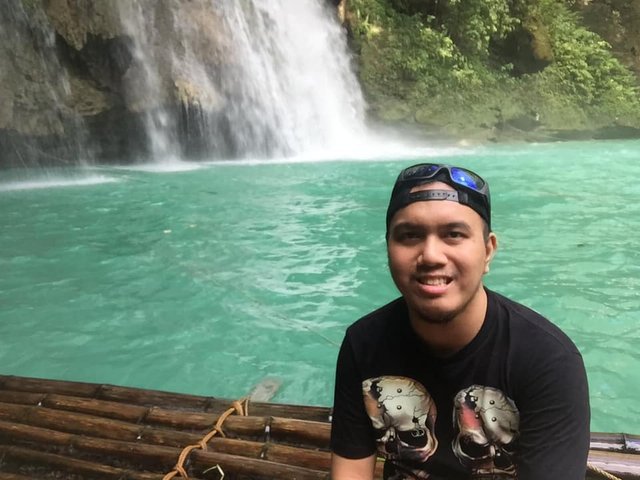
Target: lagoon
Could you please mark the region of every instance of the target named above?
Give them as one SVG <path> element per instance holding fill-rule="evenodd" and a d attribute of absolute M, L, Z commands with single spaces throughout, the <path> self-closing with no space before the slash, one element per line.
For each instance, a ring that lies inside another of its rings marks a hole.
<path fill-rule="evenodd" d="M 140 165 L 136 167 L 93 166 L 64 169 L 6 171 L 0 172 L 0 373 L 123 385 L 233 398 L 242 396 L 266 376 L 283 383 L 273 401 L 321 405 L 331 404 L 335 358 L 345 328 L 358 317 L 398 296 L 388 274 L 384 244 L 384 217 L 391 185 L 401 167 L 427 160 L 458 164 L 475 170 L 491 183 L 494 226 L 501 245 L 485 284 L 543 313 L 570 335 L 584 356 L 590 383 L 593 431 L 640 433 L 640 352 L 640 257 L 636 237 L 640 229 L 640 141 L 610 141 L 444 148 L 379 158 L 307 158 Z"/>

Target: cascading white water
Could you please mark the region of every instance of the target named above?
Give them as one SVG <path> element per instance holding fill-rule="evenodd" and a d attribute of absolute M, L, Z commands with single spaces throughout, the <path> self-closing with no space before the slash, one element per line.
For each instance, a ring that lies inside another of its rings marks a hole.
<path fill-rule="evenodd" d="M 334 149 L 338 146 L 350 144 L 363 131 L 364 103 L 359 85 L 350 65 L 344 33 L 338 23 L 335 13 L 328 10 L 325 0 L 254 0 L 250 2 L 225 2 L 223 8 L 223 19 L 232 35 L 234 48 L 239 58 L 238 65 L 222 77 L 221 87 L 229 101 L 226 111 L 231 124 L 242 128 L 232 131 L 238 141 L 247 150 L 252 150 L 252 143 L 258 138 L 258 147 L 265 151 L 273 143 L 273 153 L 282 155 L 306 153 Z"/>
<path fill-rule="evenodd" d="M 159 23 L 156 19 L 156 9 L 150 7 L 146 2 L 134 1 L 130 2 L 118 2 L 120 17 L 125 33 L 135 40 L 131 48 L 134 62 L 124 78 L 126 99 L 129 109 L 133 111 L 144 111 L 144 121 L 149 141 L 149 147 L 152 158 L 160 162 L 175 160 L 179 155 L 178 137 L 175 133 L 177 125 L 166 107 L 168 102 L 163 81 L 166 77 L 162 71 L 164 61 L 162 45 L 165 32 L 159 30 Z"/>
<path fill-rule="evenodd" d="M 138 95 L 146 99 L 140 104 L 153 105 L 146 115 L 154 158 L 159 159 L 173 156 L 178 153 L 176 129 L 182 130 L 181 151 L 185 155 L 198 144 L 202 155 L 213 157 L 273 157 L 307 155 L 334 155 L 363 135 L 365 103 L 357 80 L 351 68 L 345 33 L 325 0 L 192 0 L 188 2 L 158 2 L 151 9 L 145 0 L 119 2 L 125 31 L 134 39 L 135 73 L 129 73 L 129 105 L 136 105 Z M 168 88 L 185 106 L 182 111 L 165 108 Z"/>

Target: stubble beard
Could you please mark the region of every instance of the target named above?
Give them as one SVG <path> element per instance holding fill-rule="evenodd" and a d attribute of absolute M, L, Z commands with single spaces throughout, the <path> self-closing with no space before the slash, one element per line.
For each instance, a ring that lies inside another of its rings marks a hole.
<path fill-rule="evenodd" d="M 464 308 L 453 311 L 443 312 L 435 312 L 425 311 L 425 309 L 413 308 L 414 314 L 416 318 L 419 322 L 434 325 L 444 325 L 448 324 L 452 322 Z"/>
<path fill-rule="evenodd" d="M 412 310 L 417 320 L 423 323 L 433 325 L 446 325 L 451 323 L 462 314 L 466 310 L 476 297 L 478 291 L 482 288 L 482 284 L 480 284 L 473 295 L 472 295 L 461 305 L 457 309 L 448 311 L 432 311 L 428 308 L 420 308 L 419 306 L 413 308 L 410 306 L 410 311 Z"/>

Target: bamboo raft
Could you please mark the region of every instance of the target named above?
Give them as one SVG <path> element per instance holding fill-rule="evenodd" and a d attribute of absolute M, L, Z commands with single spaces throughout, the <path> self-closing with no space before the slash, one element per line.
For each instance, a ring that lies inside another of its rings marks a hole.
<path fill-rule="evenodd" d="M 183 478 L 196 480 L 269 479 L 328 480 L 330 461 L 329 443 L 330 431 L 330 408 L 258 402 L 238 401 L 116 386 L 0 375 L 0 480 L 61 479 L 165 480 Z M 592 433 L 589 461 L 595 470 L 601 469 L 616 477 L 590 471 L 588 479 L 603 478 L 640 479 L 640 436 L 621 434 Z M 381 478 L 381 462 L 378 462 L 377 477 Z"/>

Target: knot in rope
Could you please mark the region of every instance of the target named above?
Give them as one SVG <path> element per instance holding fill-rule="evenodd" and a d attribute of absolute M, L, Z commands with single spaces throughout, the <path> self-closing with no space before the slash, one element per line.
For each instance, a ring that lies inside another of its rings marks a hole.
<path fill-rule="evenodd" d="M 207 451 L 208 448 L 207 443 L 217 434 L 223 437 L 226 437 L 222 427 L 227 418 L 234 413 L 240 416 L 248 416 L 249 397 L 245 397 L 231 403 L 231 407 L 219 416 L 212 430 L 208 433 L 199 441 L 196 444 L 188 445 L 181 451 L 174 469 L 163 477 L 163 480 L 170 480 L 178 475 L 182 478 L 188 479 L 189 477 L 184 465 L 192 451 L 196 449 Z M 211 468 L 219 470 L 223 479 L 224 473 L 219 465 Z"/>

